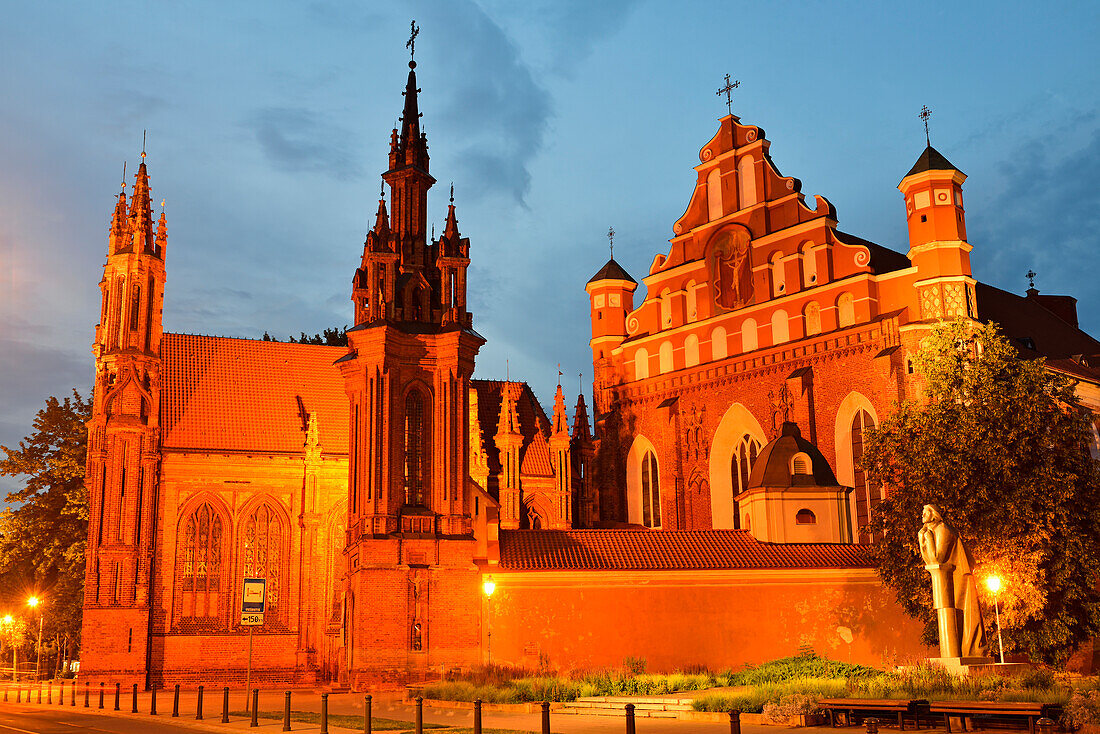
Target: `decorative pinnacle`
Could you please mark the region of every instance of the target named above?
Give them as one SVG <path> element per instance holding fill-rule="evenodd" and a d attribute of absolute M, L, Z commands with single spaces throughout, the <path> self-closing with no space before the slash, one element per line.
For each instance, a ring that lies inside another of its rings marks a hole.
<path fill-rule="evenodd" d="M 930 147 L 929 125 L 928 121 L 933 111 L 925 105 L 922 106 L 919 116 L 923 121 L 926 134 L 926 144 Z"/>
<path fill-rule="evenodd" d="M 410 37 L 405 46 L 410 50 L 410 68 L 415 68 L 416 65 L 413 59 L 415 54 L 415 39 L 418 35 L 420 30 L 413 19 L 410 27 L 411 33 Z"/>
<path fill-rule="evenodd" d="M 453 204 L 454 202 L 454 186 L 453 182 L 451 182 L 450 187 L 450 203 Z"/>
<path fill-rule="evenodd" d="M 731 82 L 730 75 L 726 73 L 725 78 L 725 86 L 717 90 L 716 95 L 721 97 L 724 93 L 727 98 L 727 103 L 728 113 L 732 115 L 732 103 L 731 94 L 732 90 L 739 87 L 739 81 L 735 80 Z"/>
<path fill-rule="evenodd" d="M 147 131 L 143 129 L 143 145 L 141 155 L 142 160 L 144 161 L 146 154 L 146 137 Z"/>
<path fill-rule="evenodd" d="M 384 180 L 380 182 L 380 199 L 384 199 L 384 187 L 385 183 Z"/>
<path fill-rule="evenodd" d="M 162 209 L 162 216 L 164 213 L 166 199 L 162 199 L 161 205 Z"/>
<path fill-rule="evenodd" d="M 1032 269 L 1028 269 L 1030 270 L 1025 274 L 1029 281 L 1029 289 L 1034 289 L 1034 279 L 1038 274 Z"/>
<path fill-rule="evenodd" d="M 124 191 L 126 187 L 126 173 L 127 163 L 128 162 L 124 161 L 124 166 L 123 171 L 122 182 L 121 186 Z"/>
<path fill-rule="evenodd" d="M 560 389 L 561 385 L 561 378 L 563 374 L 561 370 L 561 363 L 557 363 L 558 371 L 558 380 L 557 385 Z"/>
<path fill-rule="evenodd" d="M 609 227 L 607 234 L 609 240 L 609 244 L 611 259 L 613 259 L 613 245 L 614 237 L 616 233 L 612 227 Z"/>

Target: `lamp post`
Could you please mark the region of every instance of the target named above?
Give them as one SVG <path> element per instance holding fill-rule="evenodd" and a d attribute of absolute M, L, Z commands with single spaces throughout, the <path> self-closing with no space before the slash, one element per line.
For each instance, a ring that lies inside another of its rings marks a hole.
<path fill-rule="evenodd" d="M 987 588 L 994 594 L 996 620 L 998 632 L 998 638 L 1000 657 L 1000 663 L 1004 664 L 1003 640 L 999 616 L 999 606 L 998 593 L 1002 584 L 1000 577 L 996 576 L 991 576 L 986 579 Z"/>
<path fill-rule="evenodd" d="M 37 647 L 36 680 L 40 680 L 41 662 L 41 646 L 43 623 L 43 617 L 41 612 L 39 612 L 39 626 Z M 28 600 L 28 604 L 33 610 L 37 610 L 40 601 L 37 596 L 31 596 Z"/>
<path fill-rule="evenodd" d="M 487 621 L 486 625 L 487 629 L 487 665 L 491 666 L 491 598 L 496 586 L 490 574 L 485 579 L 482 586 L 487 602 Z"/>
<path fill-rule="evenodd" d="M 12 682 L 19 681 L 17 677 L 19 668 L 19 643 L 12 637 L 11 644 L 11 676 Z M 3 626 L 9 630 L 15 622 L 15 617 L 9 614 L 5 614 L 3 618 Z"/>

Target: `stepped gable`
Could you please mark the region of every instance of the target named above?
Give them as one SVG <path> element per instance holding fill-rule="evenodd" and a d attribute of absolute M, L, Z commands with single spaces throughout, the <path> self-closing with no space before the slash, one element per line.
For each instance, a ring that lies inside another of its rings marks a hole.
<path fill-rule="evenodd" d="M 163 443 L 165 449 L 300 454 L 303 450 L 307 413 L 316 412 L 321 446 L 324 454 L 348 454 L 348 403 L 342 378 L 332 363 L 344 354 L 346 348 L 183 334 L 165 333 L 162 342 L 163 375 L 161 393 Z"/>
<path fill-rule="evenodd" d="M 853 544 L 774 544 L 757 541 L 748 530 L 702 530 L 680 531 L 626 530 L 501 530 L 500 535 L 500 568 L 508 570 L 558 571 L 563 570 L 659 571 L 699 570 L 874 568 L 867 547 Z"/>
<path fill-rule="evenodd" d="M 491 474 L 499 474 L 502 469 L 495 439 L 500 411 L 503 388 L 505 381 L 472 379 L 470 383 L 472 389 L 476 390 L 478 398 L 478 418 Z M 528 385 L 524 382 L 511 381 L 512 385 L 520 387 L 516 404 L 523 440 L 520 450 L 522 473 L 527 473 L 526 466 L 528 449 L 534 440 L 536 433 L 541 433 L 545 440 L 549 435 L 551 427 L 550 421 Z M 549 455 L 547 447 L 546 460 L 549 464 Z M 553 476 L 552 470 L 548 475 Z"/>

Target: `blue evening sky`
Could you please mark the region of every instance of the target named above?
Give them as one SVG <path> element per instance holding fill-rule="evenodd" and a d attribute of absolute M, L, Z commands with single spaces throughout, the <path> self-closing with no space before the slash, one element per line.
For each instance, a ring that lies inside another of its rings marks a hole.
<path fill-rule="evenodd" d="M 430 216 L 441 230 L 453 179 L 460 230 L 472 240 L 469 298 L 477 330 L 489 340 L 478 357 L 478 377 L 526 379 L 549 407 L 560 361 L 572 408 L 579 372 L 589 393 L 591 372 L 586 281 L 607 259 L 606 229 L 616 228 L 616 257 L 639 281 L 667 240 L 693 189 L 698 150 L 711 137 L 726 104 L 714 94 L 727 72 L 740 81 L 733 112 L 765 129 L 781 172 L 802 178 L 804 193 L 828 196 L 844 230 L 905 252 L 904 207 L 895 186 L 924 148 L 920 105 L 932 107 L 932 143 L 969 177 L 965 186 L 974 275 L 994 285 L 1022 293 L 1031 267 L 1043 292 L 1076 295 L 1084 328 L 1099 334 L 1100 196 L 1100 4 L 1013 2 L 630 2 L 626 0 L 363 2 L 7 2 L 0 28 L 0 445 L 17 443 L 47 396 L 88 389 L 108 224 L 124 161 L 137 164 L 144 128 L 154 198 L 167 200 L 169 236 L 164 324 L 166 330 L 258 338 L 266 330 L 279 337 L 350 324 L 350 280 L 375 211 L 390 129 L 401 109 L 410 18 L 422 27 L 416 46 L 421 109 L 437 184 L 429 198 Z"/>

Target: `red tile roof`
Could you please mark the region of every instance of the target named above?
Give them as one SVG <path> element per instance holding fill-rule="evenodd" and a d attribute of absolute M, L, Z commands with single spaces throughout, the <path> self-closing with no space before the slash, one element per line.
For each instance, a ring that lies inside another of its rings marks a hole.
<path fill-rule="evenodd" d="M 306 414 L 316 411 L 323 454 L 346 454 L 348 450 L 348 404 L 342 376 L 332 363 L 346 353 L 347 348 L 168 333 L 162 339 L 163 376 L 161 389 L 163 442 L 165 447 L 213 451 L 251 451 L 259 453 L 303 452 Z"/>
<path fill-rule="evenodd" d="M 653 530 L 501 530 L 500 535 L 500 567 L 505 570 L 533 570 L 542 571 L 565 570 L 691 570 L 768 569 L 873 568 L 866 546 L 847 544 L 772 544 L 758 541 L 746 530 L 657 531 Z"/>
<path fill-rule="evenodd" d="M 500 458 L 495 442 L 501 404 L 504 381 L 473 379 L 470 387 L 476 391 L 478 398 L 478 417 L 491 474 L 499 474 L 501 470 Z M 522 473 L 527 473 L 527 456 L 537 433 L 545 438 L 549 436 L 551 425 L 549 420 L 530 387 L 525 382 L 511 381 L 511 384 L 519 389 L 516 405 L 523 441 L 520 451 Z M 549 451 L 547 446 L 545 450 L 546 462 L 549 466 Z M 547 475 L 552 476 L 552 468 Z"/>
<path fill-rule="evenodd" d="M 536 432 L 531 442 L 523 453 L 520 470 L 521 476 L 554 477 L 554 472 L 547 440 L 541 432 Z"/>

